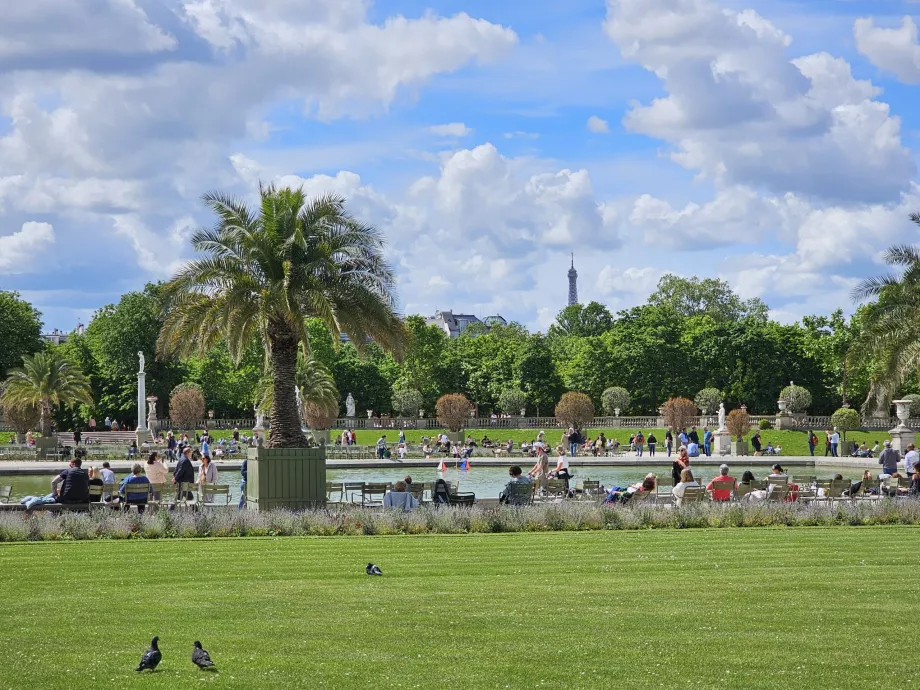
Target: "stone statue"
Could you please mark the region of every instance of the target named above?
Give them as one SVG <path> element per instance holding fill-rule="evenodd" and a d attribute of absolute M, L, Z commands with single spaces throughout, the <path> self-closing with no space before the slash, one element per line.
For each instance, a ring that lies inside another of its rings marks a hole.
<path fill-rule="evenodd" d="M 719 405 L 718 417 L 719 427 L 719 431 L 726 431 L 726 414 L 723 401 Z"/>
<path fill-rule="evenodd" d="M 142 351 L 138 351 L 139 363 L 139 373 L 145 373 L 145 359 L 144 355 Z"/>
<path fill-rule="evenodd" d="M 258 406 L 254 407 L 255 418 L 255 422 L 254 429 L 264 429 L 264 417 L 261 411 Z"/>
<path fill-rule="evenodd" d="M 355 407 L 356 403 L 351 393 L 349 393 L 346 399 L 346 417 L 355 417 Z"/>

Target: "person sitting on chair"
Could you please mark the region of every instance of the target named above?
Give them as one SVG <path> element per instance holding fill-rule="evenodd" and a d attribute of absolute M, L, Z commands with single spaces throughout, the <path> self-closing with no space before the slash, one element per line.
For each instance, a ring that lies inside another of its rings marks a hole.
<path fill-rule="evenodd" d="M 517 499 L 509 497 L 514 490 L 513 487 L 516 485 L 532 485 L 533 481 L 530 476 L 522 474 L 522 469 L 516 465 L 509 468 L 509 474 L 510 478 L 506 485 L 504 491 L 500 493 L 499 500 L 501 504 L 512 502 L 516 503 Z"/>
<path fill-rule="evenodd" d="M 132 473 L 122 481 L 119 491 L 123 495 L 124 501 L 124 506 L 126 510 L 131 505 L 136 505 L 139 513 L 143 513 L 148 501 L 150 486 L 150 481 L 144 474 L 144 470 L 141 464 L 135 463 L 132 468 Z M 134 489 L 141 491 L 140 493 L 134 493 Z M 126 487 L 130 487 L 132 491 L 128 492 Z"/>

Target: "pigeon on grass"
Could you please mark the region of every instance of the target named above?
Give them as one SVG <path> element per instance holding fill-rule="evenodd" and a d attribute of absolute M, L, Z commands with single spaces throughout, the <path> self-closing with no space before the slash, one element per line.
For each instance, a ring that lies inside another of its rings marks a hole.
<path fill-rule="evenodd" d="M 194 649 L 192 655 L 192 661 L 199 669 L 206 670 L 217 670 L 207 651 L 202 648 L 201 642 L 196 640 L 194 643 Z"/>
<path fill-rule="evenodd" d="M 368 562 L 366 569 L 366 574 L 372 576 L 382 576 L 383 574 L 381 570 L 377 565 Z"/>
<path fill-rule="evenodd" d="M 138 666 L 135 670 L 139 672 L 146 670 L 154 671 L 162 659 L 162 654 L 158 647 L 158 636 L 154 636 L 151 641 L 151 645 L 149 649 L 145 651 Z"/>

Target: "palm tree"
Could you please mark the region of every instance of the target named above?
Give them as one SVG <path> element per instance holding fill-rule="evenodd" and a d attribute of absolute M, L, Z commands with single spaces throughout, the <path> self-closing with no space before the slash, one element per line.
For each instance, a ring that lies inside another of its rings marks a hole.
<path fill-rule="evenodd" d="M 298 353 L 295 383 L 296 390 L 299 395 L 301 406 L 299 413 L 312 429 L 327 429 L 338 416 L 339 408 L 339 393 L 332 375 L 321 362 L 312 357 L 306 357 Z M 257 405 L 261 411 L 270 413 L 273 406 L 274 392 L 271 374 L 260 380 Z"/>
<path fill-rule="evenodd" d="M 217 216 L 215 227 L 197 231 L 191 240 L 195 250 L 204 255 L 183 267 L 164 290 L 166 316 L 157 347 L 161 354 L 187 355 L 204 352 L 224 338 L 232 355 L 238 362 L 251 339 L 259 334 L 266 348 L 266 371 L 271 363 L 273 396 L 268 447 L 295 447 L 305 445 L 294 393 L 298 349 L 308 352 L 306 317 L 321 318 L 336 337 L 343 332 L 360 348 L 369 338 L 398 357 L 402 352 L 404 329 L 394 310 L 396 303 L 393 272 L 382 255 L 384 240 L 376 229 L 357 220 L 346 210 L 345 199 L 331 194 L 308 200 L 303 190 L 260 185 L 261 206 L 255 212 L 239 201 L 219 193 L 205 194 L 204 201 Z"/>
<path fill-rule="evenodd" d="M 51 350 L 23 356 L 23 367 L 9 371 L 3 394 L 3 405 L 5 409 L 19 409 L 25 411 L 31 408 L 38 408 L 40 415 L 40 425 L 42 436 L 50 438 L 53 409 L 60 405 L 73 405 L 77 403 L 93 404 L 90 383 L 80 369 L 55 350 Z"/>
<path fill-rule="evenodd" d="M 884 257 L 886 264 L 902 269 L 900 275 L 889 274 L 865 279 L 853 291 L 854 301 L 860 301 L 874 298 L 878 300 L 865 307 L 862 322 L 862 333 L 850 349 L 849 358 L 871 358 L 875 364 L 868 396 L 863 410 L 887 409 L 904 380 L 912 375 L 920 375 L 920 249 L 911 245 L 894 245 L 887 250 Z M 909 219 L 920 226 L 920 214 L 912 213 Z"/>

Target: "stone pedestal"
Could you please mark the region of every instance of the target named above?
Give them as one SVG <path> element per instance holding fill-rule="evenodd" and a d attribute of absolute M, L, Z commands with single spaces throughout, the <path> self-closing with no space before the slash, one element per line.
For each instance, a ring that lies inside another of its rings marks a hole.
<path fill-rule="evenodd" d="M 730 447 L 731 455 L 735 457 L 748 456 L 748 441 L 730 441 Z"/>
<path fill-rule="evenodd" d="M 35 438 L 35 446 L 38 458 L 43 459 L 47 458 L 48 454 L 57 452 L 59 443 L 55 435 L 49 438 L 38 436 L 40 437 Z"/>
<path fill-rule="evenodd" d="M 312 436 L 316 444 L 323 446 L 328 445 L 330 441 L 330 430 L 312 430 L 309 432 Z"/>
<path fill-rule="evenodd" d="M 907 451 L 907 446 L 914 442 L 916 431 L 905 426 L 899 426 L 888 431 L 892 438 L 892 448 L 900 452 L 902 458 Z"/>
<path fill-rule="evenodd" d="M 249 509 L 264 511 L 281 508 L 299 509 L 323 507 L 326 500 L 326 447 L 310 448 L 270 448 L 260 447 L 248 449 L 246 504 Z"/>
<path fill-rule="evenodd" d="M 615 417 L 610 419 L 610 422 L 611 428 L 621 428 L 622 426 L 622 422 L 621 418 L 617 417 Z"/>
<path fill-rule="evenodd" d="M 448 431 L 447 434 L 448 438 L 452 443 L 463 444 L 465 440 L 465 432 L 462 430 L 457 432 L 452 432 Z"/>
<path fill-rule="evenodd" d="M 137 394 L 137 418 L 138 420 L 135 434 L 136 434 L 137 445 L 140 447 L 143 443 L 148 442 L 152 439 L 151 435 L 147 427 L 146 418 L 146 405 L 145 373 L 139 370 L 138 375 Z"/>
<path fill-rule="evenodd" d="M 714 431 L 713 437 L 712 456 L 721 456 L 723 453 L 723 449 L 730 451 L 731 450 L 730 446 L 731 440 L 730 434 L 727 432 Z"/>

